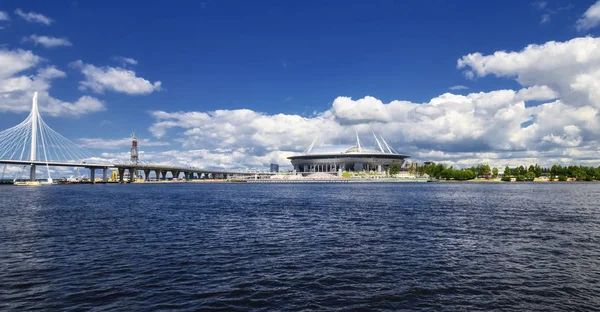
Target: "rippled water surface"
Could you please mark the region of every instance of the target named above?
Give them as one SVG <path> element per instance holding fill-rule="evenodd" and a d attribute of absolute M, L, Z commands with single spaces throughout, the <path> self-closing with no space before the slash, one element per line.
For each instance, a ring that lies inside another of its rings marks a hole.
<path fill-rule="evenodd" d="M 308 310 L 330 311 L 365 310 L 545 310 L 591 311 L 600 308 L 600 184 L 559 183 L 495 184 L 451 183 L 383 184 L 181 184 L 159 185 L 78 185 L 35 187 L 0 186 L 0 310 L 174 310 Z"/>

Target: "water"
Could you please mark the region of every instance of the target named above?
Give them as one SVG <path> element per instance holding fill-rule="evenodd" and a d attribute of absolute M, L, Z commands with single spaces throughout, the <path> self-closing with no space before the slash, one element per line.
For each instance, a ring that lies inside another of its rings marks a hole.
<path fill-rule="evenodd" d="M 108 310 L 112 311 L 155 310 L 293 311 L 440 310 L 591 311 L 600 308 L 600 184 L 559 183 L 489 184 L 457 183 L 422 183 L 416 184 L 204 184 L 136 185 L 78 185 L 35 187 L 0 186 L 0 310 Z"/>

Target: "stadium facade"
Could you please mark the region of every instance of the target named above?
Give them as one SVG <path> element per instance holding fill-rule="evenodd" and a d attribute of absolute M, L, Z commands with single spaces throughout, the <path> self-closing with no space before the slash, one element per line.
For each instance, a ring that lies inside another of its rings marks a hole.
<path fill-rule="evenodd" d="M 329 172 L 333 173 L 341 171 L 359 172 L 364 171 L 368 171 L 384 172 L 395 163 L 402 167 L 409 155 L 400 154 L 390 147 L 383 137 L 373 134 L 377 147 L 373 148 L 363 147 L 357 134 L 355 145 L 341 145 L 314 147 L 316 140 L 300 155 L 288 157 L 290 159 L 295 171 L 300 173 L 311 172 Z"/>

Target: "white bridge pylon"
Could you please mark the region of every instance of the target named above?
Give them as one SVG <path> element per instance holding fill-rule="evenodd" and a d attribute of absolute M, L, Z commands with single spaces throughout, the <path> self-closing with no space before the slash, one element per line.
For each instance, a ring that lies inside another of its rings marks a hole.
<path fill-rule="evenodd" d="M 42 163 L 46 163 L 46 170 L 48 174 L 48 181 L 52 182 L 48 162 L 70 162 L 77 163 L 94 158 L 94 155 L 66 138 L 55 131 L 46 124 L 39 113 L 38 102 L 38 95 L 35 91 L 32 102 L 32 108 L 30 113 L 26 119 L 14 127 L 4 130 L 0 132 L 0 160 L 17 160 L 21 161 L 28 160 L 32 162 Z M 36 180 L 36 165 L 32 163 L 30 170 L 30 180 Z M 2 177 L 3 179 L 6 168 L 6 163 L 2 170 Z"/>

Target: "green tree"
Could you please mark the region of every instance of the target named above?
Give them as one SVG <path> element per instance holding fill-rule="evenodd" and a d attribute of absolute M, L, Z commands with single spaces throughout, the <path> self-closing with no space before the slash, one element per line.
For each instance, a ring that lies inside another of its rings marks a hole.
<path fill-rule="evenodd" d="M 400 171 L 400 165 L 399 167 L 398 163 L 393 163 L 389 168 L 389 175 L 393 175 L 391 176 L 398 174 Z"/>
<path fill-rule="evenodd" d="M 497 178 L 499 173 L 498 169 L 495 166 L 492 170 L 492 174 L 493 178 Z"/>
<path fill-rule="evenodd" d="M 511 170 L 509 166 L 506 166 L 504 171 L 502 181 L 509 182 L 511 181 Z"/>
<path fill-rule="evenodd" d="M 535 178 L 536 177 L 534 172 L 528 172 L 525 176 L 525 180 L 529 181 L 533 181 Z"/>
<path fill-rule="evenodd" d="M 567 181 L 568 177 L 567 179 L 567 176 L 563 175 L 559 175 L 561 176 L 558 176 L 558 181 Z"/>
<path fill-rule="evenodd" d="M 536 164 L 535 169 L 535 173 L 537 178 L 538 177 L 542 176 L 543 170 L 541 167 Z"/>
<path fill-rule="evenodd" d="M 440 174 L 440 176 L 442 179 L 449 180 L 453 178 L 453 169 L 451 168 L 445 168 Z"/>

